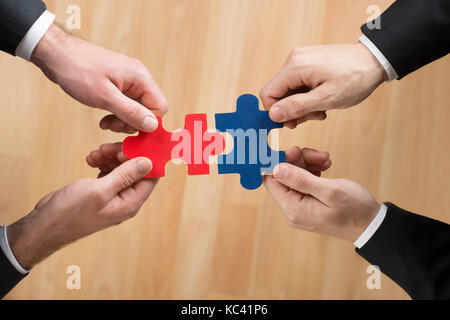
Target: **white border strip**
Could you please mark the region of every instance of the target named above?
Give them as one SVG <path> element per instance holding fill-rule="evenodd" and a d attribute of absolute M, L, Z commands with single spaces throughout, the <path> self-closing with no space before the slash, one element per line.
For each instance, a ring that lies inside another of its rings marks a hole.
<path fill-rule="evenodd" d="M 388 207 L 383 203 L 381 206 L 379 211 L 376 216 L 366 229 L 359 237 L 354 243 L 355 246 L 360 249 L 361 248 L 367 243 L 378 229 L 382 223 L 386 215 L 386 214 Z"/>

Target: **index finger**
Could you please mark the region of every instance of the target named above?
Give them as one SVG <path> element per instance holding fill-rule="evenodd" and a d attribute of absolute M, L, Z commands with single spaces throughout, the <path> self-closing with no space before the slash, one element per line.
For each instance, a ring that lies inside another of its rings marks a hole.
<path fill-rule="evenodd" d="M 135 86 L 134 90 L 129 90 L 131 95 L 130 97 L 136 100 L 159 116 L 163 116 L 167 112 L 169 107 L 167 100 L 162 92 L 162 91 L 151 75 L 148 71 L 143 75 L 139 76 L 134 85 Z"/>
<path fill-rule="evenodd" d="M 267 110 L 271 108 L 273 104 L 286 97 L 292 94 L 296 89 L 306 86 L 302 79 L 301 75 L 297 74 L 297 69 L 287 66 L 282 69 L 261 89 L 260 93 L 260 97 L 265 108 Z"/>

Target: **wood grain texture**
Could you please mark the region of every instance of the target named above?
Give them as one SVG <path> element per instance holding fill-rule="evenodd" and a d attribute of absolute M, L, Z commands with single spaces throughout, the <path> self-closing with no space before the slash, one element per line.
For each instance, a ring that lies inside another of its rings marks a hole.
<path fill-rule="evenodd" d="M 382 276 L 382 290 L 367 290 L 366 285 L 368 263 L 355 254 L 352 243 L 288 228 L 280 209 L 264 189 L 251 192 L 240 188 L 238 176 L 218 176 L 214 166 L 210 176 L 186 177 L 186 166 L 169 164 L 167 174 L 137 217 L 118 226 L 83 239 L 61 250 L 42 263 L 8 295 L 8 299 L 173 299 L 408 299 L 407 295 L 387 277 Z M 359 27 L 368 17 L 366 10 L 369 5 L 378 4 L 383 10 L 392 2 L 387 0 L 131 0 L 47 0 L 48 9 L 57 14 L 57 21 L 63 24 L 67 18 L 66 9 L 69 4 L 79 4 L 82 15 L 82 28 L 74 34 L 105 47 L 141 59 L 150 70 L 168 98 L 171 108 L 165 119 L 165 128 L 172 129 L 182 127 L 185 113 L 208 112 L 210 128 L 214 126 L 213 113 L 234 111 L 236 98 L 243 93 L 256 93 L 281 66 L 292 48 L 305 45 L 355 42 L 360 34 Z M 352 179 L 366 187 L 381 201 L 391 200 L 402 207 L 450 223 L 449 160 L 450 156 L 449 103 L 450 59 L 444 58 L 399 81 L 383 85 L 365 102 L 350 110 L 330 112 L 326 122 L 310 122 L 293 131 L 285 129 L 280 133 L 282 149 L 296 145 L 329 151 L 334 164 L 326 176 Z M 50 82 L 32 65 L 4 54 L 0 54 L 1 136 L 0 167 L 0 224 L 10 223 L 26 214 L 42 196 L 80 178 L 96 176 L 96 172 L 85 164 L 84 157 L 101 143 L 121 141 L 125 136 L 98 130 L 98 123 L 104 112 L 83 107 Z M 81 266 L 82 290 L 66 290 L 66 267 L 73 264 Z"/>

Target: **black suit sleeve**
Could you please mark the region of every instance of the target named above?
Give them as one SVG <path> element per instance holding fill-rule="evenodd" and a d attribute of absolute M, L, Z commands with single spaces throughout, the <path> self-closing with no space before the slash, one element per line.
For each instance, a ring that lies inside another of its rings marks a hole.
<path fill-rule="evenodd" d="M 22 39 L 30 28 L 46 9 L 46 5 L 40 0 L 0 0 L 0 50 L 4 51 L 12 55 L 14 55 L 16 49 Z"/>
<path fill-rule="evenodd" d="M 399 79 L 429 63 L 442 57 L 449 53 L 450 47 L 450 0 L 397 0 L 380 16 L 381 28 L 371 30 L 365 23 L 361 28 L 363 34 L 367 36 L 383 54 L 397 72 Z"/>
<path fill-rule="evenodd" d="M 0 299 L 2 298 L 26 276 L 18 272 L 10 262 L 0 247 Z"/>
<path fill-rule="evenodd" d="M 388 208 L 384 221 L 369 241 L 360 249 L 356 249 L 357 253 L 374 265 L 378 265 L 381 271 L 399 285 L 414 299 L 450 299 L 450 225 L 442 222 L 409 212 L 387 202 Z"/>

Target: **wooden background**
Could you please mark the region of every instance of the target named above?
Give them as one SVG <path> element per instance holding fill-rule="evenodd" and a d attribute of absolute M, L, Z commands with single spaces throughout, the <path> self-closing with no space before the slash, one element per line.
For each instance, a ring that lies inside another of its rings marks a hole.
<path fill-rule="evenodd" d="M 384 275 L 381 290 L 368 290 L 366 284 L 368 263 L 355 254 L 352 243 L 288 228 L 281 211 L 263 188 L 252 192 L 240 188 L 238 176 L 218 176 L 214 166 L 210 176 L 186 177 L 186 166 L 169 164 L 167 174 L 137 217 L 130 221 L 77 242 L 61 250 L 39 265 L 6 297 L 10 299 L 142 299 L 382 299 L 408 299 L 407 295 Z M 149 69 L 167 97 L 172 108 L 165 118 L 165 128 L 172 129 L 182 127 L 185 113 L 203 112 L 209 114 L 209 126 L 214 127 L 213 115 L 217 112 L 231 112 L 235 107 L 235 99 L 242 93 L 256 93 L 281 66 L 292 48 L 305 45 L 355 42 L 360 35 L 359 26 L 368 19 L 367 6 L 377 3 L 383 11 L 393 1 L 357 0 L 121 0 L 47 0 L 48 9 L 57 14 L 57 21 L 65 25 L 67 5 L 76 4 L 81 8 L 81 29 L 75 34 L 102 46 L 141 59 Z M 389 200 L 405 208 L 450 223 L 449 160 L 450 156 L 449 103 L 450 60 L 445 58 L 424 68 L 403 80 L 384 85 L 364 103 L 350 110 L 330 112 L 328 121 L 307 123 L 294 131 L 283 129 L 280 135 L 282 149 L 296 145 L 330 151 L 334 166 L 325 176 L 353 179 L 369 189 L 381 201 Z M 101 143 L 120 141 L 124 136 L 99 130 L 97 125 L 104 112 L 83 107 L 50 82 L 33 65 L 0 53 L 1 137 L 0 166 L 0 224 L 10 223 L 28 213 L 42 196 L 82 177 L 94 177 L 97 173 L 85 164 L 84 157 Z M 81 266 L 82 290 L 68 290 L 66 268 L 70 265 Z"/>

